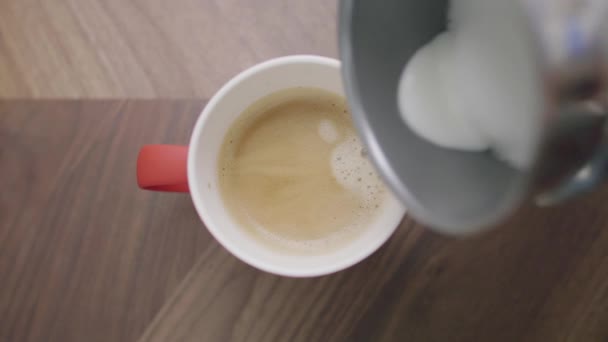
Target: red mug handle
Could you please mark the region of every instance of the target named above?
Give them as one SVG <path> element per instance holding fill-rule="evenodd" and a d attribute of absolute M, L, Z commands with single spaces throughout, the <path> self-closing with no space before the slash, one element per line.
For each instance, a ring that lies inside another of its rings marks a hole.
<path fill-rule="evenodd" d="M 137 181 L 140 188 L 148 190 L 172 192 L 189 192 L 187 177 L 187 163 L 188 147 L 175 145 L 145 145 L 140 150 L 137 160 Z"/>

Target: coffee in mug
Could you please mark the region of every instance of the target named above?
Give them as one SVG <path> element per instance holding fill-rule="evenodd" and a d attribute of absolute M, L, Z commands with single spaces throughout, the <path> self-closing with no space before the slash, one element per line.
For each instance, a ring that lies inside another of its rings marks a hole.
<path fill-rule="evenodd" d="M 218 165 L 221 195 L 231 213 L 249 233 L 272 247 L 285 249 L 291 252 L 320 252 L 329 251 L 357 236 L 370 220 L 386 198 L 387 192 L 364 153 L 352 123 L 345 100 L 342 96 L 319 88 L 293 87 L 265 96 L 248 107 L 232 125 L 223 140 Z"/>
<path fill-rule="evenodd" d="M 364 259 L 380 247 L 396 229 L 406 209 L 381 183 L 361 147 L 345 103 L 339 61 L 321 56 L 300 55 L 277 58 L 251 67 L 232 78 L 211 98 L 194 125 L 189 146 L 167 145 L 144 145 L 140 151 L 137 161 L 137 179 L 140 187 L 148 190 L 190 193 L 196 211 L 211 235 L 234 256 L 261 270 L 285 276 L 298 277 L 320 276 L 344 269 Z"/>

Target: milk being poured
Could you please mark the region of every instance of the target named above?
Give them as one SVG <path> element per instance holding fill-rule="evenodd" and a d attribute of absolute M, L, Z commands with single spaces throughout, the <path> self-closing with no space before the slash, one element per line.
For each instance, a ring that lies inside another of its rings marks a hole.
<path fill-rule="evenodd" d="M 537 67 L 534 47 L 525 15 L 516 1 L 506 0 L 451 0 L 448 30 L 419 50 L 406 66 L 401 77 L 398 93 L 398 102 L 402 117 L 411 130 L 428 141 L 443 147 L 471 151 L 491 150 L 498 158 L 519 169 L 524 169 L 530 166 L 539 134 L 542 117 L 543 100 L 540 73 Z"/>

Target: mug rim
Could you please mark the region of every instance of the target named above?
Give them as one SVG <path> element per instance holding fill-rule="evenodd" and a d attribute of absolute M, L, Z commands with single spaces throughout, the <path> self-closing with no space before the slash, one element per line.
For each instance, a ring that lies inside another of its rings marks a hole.
<path fill-rule="evenodd" d="M 385 234 L 365 245 L 367 247 L 357 254 L 313 268 L 288 268 L 259 259 L 248 253 L 244 253 L 238 246 L 238 242 L 224 235 L 219 227 L 222 221 L 213 218 L 217 216 L 208 210 L 202 200 L 202 196 L 217 196 L 223 204 L 220 192 L 210 195 L 199 192 L 197 176 L 197 167 L 194 161 L 199 147 L 200 138 L 204 127 L 215 111 L 218 104 L 239 84 L 248 78 L 276 67 L 291 64 L 313 64 L 327 66 L 336 69 L 339 77 L 341 64 L 337 59 L 313 55 L 290 55 L 267 60 L 252 66 L 240 72 L 223 85 L 211 98 L 198 117 L 191 135 L 189 146 L 187 167 L 188 179 L 190 186 L 191 197 L 198 215 L 209 232 L 219 244 L 223 246 L 228 252 L 242 261 L 258 269 L 274 274 L 292 277 L 311 277 L 329 274 L 345 269 L 363 260 L 373 253 L 387 241 L 397 228 L 406 211 L 401 203 L 398 210 L 387 211 L 383 215 L 392 226 Z M 385 205 L 390 207 L 391 201 L 399 201 L 393 196 L 389 196 Z"/>

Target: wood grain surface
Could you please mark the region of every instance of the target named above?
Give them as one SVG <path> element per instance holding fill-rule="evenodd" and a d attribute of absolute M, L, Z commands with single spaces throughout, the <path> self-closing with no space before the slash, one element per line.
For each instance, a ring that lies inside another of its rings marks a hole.
<path fill-rule="evenodd" d="M 566 341 L 581 342 L 608 341 L 608 188 L 558 208 L 546 209 L 527 208 L 496 230 L 465 239 L 443 238 L 405 218 L 393 238 L 369 259 L 343 272 L 313 279 L 288 279 L 259 272 L 229 255 L 203 228 L 187 196 L 138 191 L 134 181 L 134 159 L 141 143 L 185 143 L 203 102 L 199 101 L 8 101 L 0 102 L 0 324 L 0 341 L 308 341 Z"/>
<path fill-rule="evenodd" d="M 273 57 L 292 54 L 318 54 L 333 57 L 337 56 L 336 9 L 338 0 L 170 0 L 1 0 L 0 5 L 0 98 L 74 98 L 135 97 L 142 98 L 195 97 L 208 98 L 229 78 L 247 67 Z"/>
<path fill-rule="evenodd" d="M 186 143 L 193 124 L 204 103 L 198 101 L 140 101 L 136 102 L 106 101 L 73 102 L 65 101 L 0 101 L 0 342 L 37 341 L 135 341 L 194 263 L 198 256 L 214 243 L 200 222 L 187 195 L 152 193 L 138 190 L 135 179 L 135 162 L 139 147 L 146 143 Z"/>
<path fill-rule="evenodd" d="M 315 279 L 287 279 L 258 272 L 242 264 L 219 249 L 206 251 L 176 293 L 168 302 L 139 342 L 176 341 L 503 341 L 608 341 L 608 214 L 606 207 L 608 191 L 597 194 L 560 208 L 542 210 L 529 208 L 496 230 L 472 238 L 452 239 L 438 236 L 406 219 L 389 242 L 370 258 L 346 271 Z"/>

